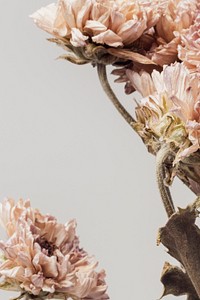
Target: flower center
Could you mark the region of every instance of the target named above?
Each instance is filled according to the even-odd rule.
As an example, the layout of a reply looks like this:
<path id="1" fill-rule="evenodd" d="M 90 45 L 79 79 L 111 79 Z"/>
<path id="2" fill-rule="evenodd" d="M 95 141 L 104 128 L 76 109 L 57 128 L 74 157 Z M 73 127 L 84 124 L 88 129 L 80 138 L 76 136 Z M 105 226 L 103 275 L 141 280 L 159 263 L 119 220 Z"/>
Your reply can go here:
<path id="1" fill-rule="evenodd" d="M 56 248 L 56 246 L 50 242 L 41 237 L 39 237 L 36 241 L 40 246 L 42 249 L 43 251 L 43 249 L 47 251 L 44 251 L 48 253 L 47 254 L 49 257 L 52 256 Z"/>

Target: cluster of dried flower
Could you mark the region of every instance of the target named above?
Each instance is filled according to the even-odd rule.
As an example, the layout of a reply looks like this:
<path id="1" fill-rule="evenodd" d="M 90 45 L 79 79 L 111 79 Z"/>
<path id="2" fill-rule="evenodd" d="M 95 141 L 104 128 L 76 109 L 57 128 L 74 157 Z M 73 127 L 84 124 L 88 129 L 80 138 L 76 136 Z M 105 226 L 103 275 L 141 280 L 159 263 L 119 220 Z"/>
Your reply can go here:
<path id="1" fill-rule="evenodd" d="M 58 1 L 40 9 L 31 16 L 40 28 L 54 36 L 49 40 L 63 47 L 67 52 L 61 57 L 77 64 L 90 63 L 97 67 L 101 78 L 105 77 L 105 73 L 100 74 L 106 65 L 114 65 L 113 74 L 118 76 L 115 82 L 125 82 L 125 91 L 128 95 L 137 90 L 141 95 L 141 99 L 135 110 L 136 120 L 129 115 L 125 113 L 129 123 L 141 137 L 151 153 L 155 154 L 159 151 L 163 144 L 172 147 L 175 154 L 171 165 L 176 169 L 177 174 L 196 194 L 200 194 L 200 173 L 195 162 L 199 160 L 200 138 L 200 0 L 58 0 Z M 41 215 L 39 211 L 31 209 L 29 202 L 20 201 L 15 205 L 12 200 L 5 200 L 1 206 L 0 217 L 9 237 L 8 241 L 0 243 L 1 252 L 0 273 L 2 280 L 1 288 L 19 290 L 23 293 L 28 293 L 33 299 L 38 296 L 44 299 L 58 296 L 66 299 L 70 297 L 74 299 L 107 299 L 106 288 L 103 271 L 99 273 L 95 271 L 97 264 L 85 251 L 79 248 L 79 241 L 75 234 L 76 223 L 72 221 L 65 225 L 58 224 L 54 217 Z M 107 84 L 108 90 L 120 112 L 124 112 L 123 108 L 117 101 Z M 193 155 L 198 154 L 196 161 Z"/>
<path id="2" fill-rule="evenodd" d="M 120 77 L 115 81 L 126 83 L 125 92 L 130 93 L 136 90 L 144 97 L 136 109 L 137 122 L 135 129 L 145 141 L 151 151 L 156 152 L 162 142 L 172 142 L 178 147 L 176 161 L 180 160 L 194 152 L 200 148 L 200 120 L 199 116 L 200 94 L 200 85 L 198 81 L 200 69 L 200 4 L 198 0 L 134 0 L 130 1 L 120 0 L 58 0 L 58 2 L 42 8 L 31 16 L 40 28 L 55 36 L 53 40 L 62 46 L 69 52 L 63 57 L 75 63 L 88 63 L 121 64 L 124 68 L 115 68 L 112 73 Z"/>
<path id="3" fill-rule="evenodd" d="M 1 289 L 21 291 L 20 300 L 23 295 L 30 295 L 30 299 L 50 299 L 56 297 L 60 299 L 108 299 L 106 292 L 107 288 L 104 279 L 105 275 L 105 271 L 96 272 L 97 263 L 94 258 L 88 255 L 86 251 L 79 247 L 79 240 L 75 233 L 76 225 L 75 219 L 63 225 L 57 222 L 56 218 L 50 215 L 42 215 L 39 211 L 32 208 L 29 201 L 20 200 L 16 203 L 10 199 L 6 199 L 0 206 L 0 221 L 8 236 L 7 242 L 0 241 L 1 256 L 0 265 Z"/>

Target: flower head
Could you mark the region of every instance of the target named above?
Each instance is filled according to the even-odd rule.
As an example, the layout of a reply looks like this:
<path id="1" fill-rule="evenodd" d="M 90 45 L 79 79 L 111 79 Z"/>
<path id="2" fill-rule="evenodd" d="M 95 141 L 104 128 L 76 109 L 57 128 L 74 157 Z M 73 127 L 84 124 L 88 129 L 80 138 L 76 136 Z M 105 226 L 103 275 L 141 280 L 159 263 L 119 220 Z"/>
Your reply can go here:
<path id="1" fill-rule="evenodd" d="M 169 64 L 175 62 L 177 59 L 177 48 L 180 43 L 180 35 L 184 29 L 188 29 L 193 23 L 198 13 L 199 1 L 197 0 L 169 0 L 167 7 L 165 11 L 159 19 L 156 25 L 156 33 L 157 37 L 156 41 L 152 46 L 148 53 L 148 57 L 150 57 L 153 61 L 162 66 L 165 64 Z"/>
<path id="2" fill-rule="evenodd" d="M 69 297 L 79 299 L 108 299 L 106 292 L 106 287 L 104 279 L 105 275 L 105 271 L 96 272 L 97 263 L 94 258 L 88 255 L 79 245 L 79 240 L 75 232 L 77 223 L 73 220 L 64 225 L 58 223 L 55 217 L 48 215 L 43 215 L 37 210 L 32 209 L 29 201 L 20 200 L 16 203 L 10 199 L 6 199 L 0 206 L 0 219 L 2 224 L 6 230 L 9 238 L 6 242 L 0 241 L 1 256 L 2 258 L 0 265 L 1 287 L 6 289 L 15 290 L 19 290 L 22 294 L 26 293 L 31 295 L 49 299 L 56 295 L 60 295 L 66 299 Z"/>
<path id="3" fill-rule="evenodd" d="M 68 38 L 73 46 L 77 47 L 81 47 L 85 45 L 89 39 L 98 44 L 105 44 L 109 46 L 116 47 L 131 44 L 140 37 L 145 30 L 155 25 L 158 19 L 158 10 L 154 15 L 150 4 L 141 1 L 109 0 L 75 0 L 71 1 L 67 0 L 59 0 L 57 4 L 51 4 L 41 9 L 32 15 L 37 25 L 51 34 L 56 36 Z M 77 43 L 73 41 L 77 39 Z"/>
<path id="4" fill-rule="evenodd" d="M 182 32 L 183 29 L 186 29 L 190 27 L 190 26 L 193 22 L 196 16 L 198 4 L 198 0 L 169 0 L 167 8 L 165 12 L 161 17 L 156 25 L 156 29 L 158 33 L 158 37 L 159 36 L 168 42 L 170 42 L 175 36 L 175 32 Z"/>
<path id="5" fill-rule="evenodd" d="M 188 29 L 184 30 L 182 34 L 181 35 L 181 43 L 178 47 L 178 55 L 179 57 L 184 63 L 190 71 L 191 72 L 200 74 L 200 10 L 194 24 Z"/>
<path id="6" fill-rule="evenodd" d="M 117 48 L 131 47 L 140 37 L 158 22 L 160 16 L 166 5 L 166 0 L 155 0 L 151 1 L 139 0 L 130 1 L 122 0 L 59 0 L 56 4 L 54 3 L 42 8 L 33 14 L 32 17 L 37 25 L 42 29 L 53 35 L 56 39 L 55 41 L 63 45 L 78 55 L 78 57 L 82 56 L 86 62 L 91 60 L 91 44 L 93 48 L 101 45 L 106 48 L 110 47 Z M 70 58 L 72 61 L 72 53 Z M 83 48 L 81 50 L 77 48 Z"/>
<path id="7" fill-rule="evenodd" d="M 143 98 L 136 109 L 136 111 L 138 122 L 136 126 L 136 129 L 152 152 L 156 152 L 162 142 L 173 143 L 177 149 L 178 155 L 177 153 L 176 161 L 180 160 L 187 156 L 189 156 L 200 148 L 200 84 L 197 76 L 192 76 L 186 68 L 181 63 L 176 63 L 173 65 L 164 67 L 164 70 L 160 73 L 154 70 L 151 75 L 143 71 L 138 74 L 138 73 L 128 70 L 127 72 L 130 82 L 135 89 L 140 92 Z"/>

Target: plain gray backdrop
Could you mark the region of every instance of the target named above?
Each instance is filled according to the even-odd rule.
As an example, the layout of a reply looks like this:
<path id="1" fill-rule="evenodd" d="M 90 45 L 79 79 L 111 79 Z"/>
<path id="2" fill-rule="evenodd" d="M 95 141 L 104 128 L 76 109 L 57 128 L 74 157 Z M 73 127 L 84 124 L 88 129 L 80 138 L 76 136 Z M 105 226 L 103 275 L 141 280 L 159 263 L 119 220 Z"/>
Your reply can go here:
<path id="1" fill-rule="evenodd" d="M 50 36 L 37 28 L 29 17 L 34 11 L 51 2 L 42 0 L 1 0 L 0 21 L 1 50 L 0 63 L 0 198 L 8 197 L 30 199 L 33 207 L 39 208 L 42 212 L 55 215 L 61 223 L 75 217 L 78 224 L 77 230 L 81 244 L 90 254 L 94 254 L 100 263 L 98 268 L 105 268 L 107 274 L 108 292 L 112 300 L 132 299 L 145 300 L 156 300 L 162 295 L 162 285 L 159 280 L 163 265 L 166 260 L 171 260 L 162 246 L 156 247 L 157 229 L 165 224 L 166 216 L 157 190 L 155 176 L 155 158 L 149 154 L 140 139 L 120 116 L 104 94 L 98 81 L 96 70 L 89 65 L 78 66 L 56 59 L 64 50 L 45 40 Z M 176 181 L 172 190 L 176 205 L 183 207 L 194 199 L 194 195 L 181 183 Z M 114 89 L 124 104 L 133 112 L 134 108 L 134 101 L 123 93 L 123 84 L 113 84 Z M 10 299 L 12 293 L 0 292 L 0 300 Z M 172 295 L 165 299 L 175 299 Z M 111 83 L 115 77 L 110 76 Z"/>

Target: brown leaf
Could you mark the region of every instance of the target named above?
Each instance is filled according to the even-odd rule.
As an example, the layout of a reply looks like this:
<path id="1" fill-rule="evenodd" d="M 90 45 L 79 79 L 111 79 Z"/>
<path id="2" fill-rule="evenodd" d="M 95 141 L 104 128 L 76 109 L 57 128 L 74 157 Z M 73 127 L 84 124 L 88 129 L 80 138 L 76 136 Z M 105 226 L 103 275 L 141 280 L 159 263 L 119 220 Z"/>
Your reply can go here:
<path id="1" fill-rule="evenodd" d="M 200 195 L 200 151 L 197 151 L 188 157 L 184 158 L 184 160 L 179 162 L 177 167 L 175 171 L 176 175 L 198 196 Z"/>
<path id="2" fill-rule="evenodd" d="M 199 198 L 198 201 L 195 201 L 194 204 L 189 206 L 185 209 L 181 209 L 169 219 L 165 227 L 161 228 L 159 232 L 160 236 L 160 240 L 163 245 L 168 248 L 168 253 L 176 259 L 182 264 L 196 291 L 200 298 L 200 236 L 200 232 L 199 228 L 195 225 L 195 221 L 198 213 L 196 208 L 199 206 Z"/>
<path id="3" fill-rule="evenodd" d="M 163 268 L 163 271 L 161 277 L 161 282 L 162 282 L 164 286 L 164 290 L 163 294 L 161 298 L 167 295 L 171 294 L 175 296 L 186 295 L 188 295 L 188 299 L 193 300 L 198 300 L 199 298 L 188 276 L 181 268 L 174 266 L 173 266 L 166 262 Z"/>

